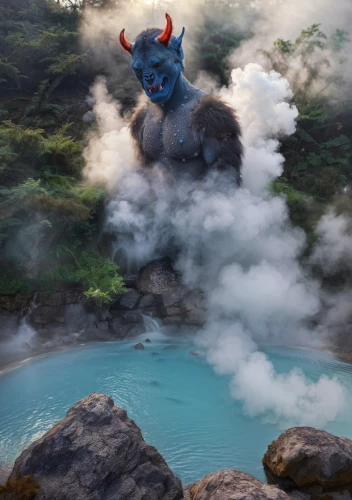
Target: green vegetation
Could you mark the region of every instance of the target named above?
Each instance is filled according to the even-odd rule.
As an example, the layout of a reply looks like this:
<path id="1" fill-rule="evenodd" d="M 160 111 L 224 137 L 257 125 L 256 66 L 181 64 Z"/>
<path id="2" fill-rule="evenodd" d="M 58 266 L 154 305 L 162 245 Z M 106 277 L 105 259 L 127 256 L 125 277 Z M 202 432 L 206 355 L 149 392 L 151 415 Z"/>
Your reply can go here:
<path id="1" fill-rule="evenodd" d="M 123 284 L 117 267 L 101 254 L 106 250 L 100 246 L 100 221 L 102 217 L 105 193 L 86 184 L 82 176 L 83 163 L 82 146 L 86 132 L 82 118 L 87 109 L 85 102 L 88 87 L 94 76 L 83 66 L 87 54 L 80 52 L 78 40 L 78 26 L 82 7 L 77 2 L 61 4 L 53 0 L 22 0 L 18 2 L 5 2 L 0 8 L 0 244 L 0 294 L 30 293 L 38 289 L 55 289 L 66 286 L 80 286 L 99 308 L 111 300 L 113 294 L 123 292 Z"/>
<path id="2" fill-rule="evenodd" d="M 216 77 L 221 85 L 227 84 L 228 75 L 230 67 L 228 61 L 228 57 L 234 49 L 238 48 L 240 44 L 248 35 L 241 32 L 236 32 L 233 28 L 232 24 L 222 22 L 219 14 L 219 18 L 205 16 L 204 24 L 196 32 L 194 56 L 195 60 L 187 64 L 187 69 L 192 77 L 196 77 L 197 70 L 203 70 Z M 233 11 L 227 14 L 233 16 Z M 222 16 L 226 15 L 222 12 Z"/>
<path id="3" fill-rule="evenodd" d="M 44 289 L 53 289 L 58 282 L 63 281 L 66 285 L 81 284 L 86 296 L 91 299 L 97 310 L 100 310 L 104 305 L 112 302 L 115 295 L 123 293 L 126 291 L 121 277 L 118 273 L 118 266 L 106 258 L 92 251 L 82 251 L 78 258 L 69 247 L 62 247 L 58 248 L 58 255 L 61 256 L 68 254 L 72 259 L 64 265 L 59 265 L 55 268 L 46 272 L 41 278 L 40 287 Z"/>
<path id="4" fill-rule="evenodd" d="M 272 51 L 265 53 L 273 69 L 287 77 L 294 93 L 292 103 L 296 105 L 299 111 L 296 134 L 282 140 L 282 151 L 286 160 L 282 177 L 274 183 L 273 190 L 276 194 L 281 194 L 286 198 L 292 222 L 303 227 L 310 237 L 319 217 L 329 204 L 341 205 L 344 188 L 349 186 L 352 180 L 351 175 L 352 141 L 350 124 L 352 109 L 352 99 L 351 90 L 346 86 L 343 76 L 342 65 L 344 61 L 342 51 L 350 41 L 348 35 L 345 31 L 337 29 L 329 39 L 323 32 L 319 24 L 315 24 L 301 31 L 300 36 L 294 41 L 280 39 L 274 42 Z M 331 60 L 335 63 L 335 71 L 330 70 Z"/>
<path id="5" fill-rule="evenodd" d="M 27 476 L 14 480 L 8 480 L 4 485 L 0 485 L 0 500 L 30 500 L 34 499 L 36 494 L 39 489 L 39 485 L 34 479 L 32 475 Z"/>
<path id="6" fill-rule="evenodd" d="M 47 290 L 70 286 L 80 287 L 94 302 L 97 309 L 109 303 L 114 294 L 123 292 L 123 284 L 117 268 L 107 257 L 109 250 L 101 233 L 105 193 L 86 184 L 82 172 L 84 166 L 82 152 L 89 126 L 81 119 L 89 108 L 86 103 L 88 88 L 95 78 L 93 53 L 80 49 L 79 27 L 85 7 L 100 9 L 112 0 L 76 0 L 61 2 L 54 0 L 3 0 L 0 9 L 0 294 L 30 293 L 39 289 Z M 350 42 L 348 33 L 338 29 L 328 38 L 322 26 L 315 24 L 304 29 L 296 40 L 276 40 L 271 50 L 264 53 L 269 66 L 287 77 L 293 90 L 292 104 L 296 105 L 300 112 L 295 134 L 283 140 L 281 151 L 286 160 L 283 175 L 270 186 L 274 194 L 285 198 L 292 223 L 303 228 L 310 238 L 319 217 L 332 202 L 339 213 L 352 211 L 350 197 L 342 193 L 351 183 L 352 131 L 351 125 L 352 97 L 345 83 L 342 69 L 344 51 Z M 188 60 L 188 73 L 192 78 L 199 69 L 209 72 L 222 84 L 228 83 L 230 65 L 226 62 L 231 52 L 252 35 L 235 29 L 227 20 L 235 14 L 225 2 L 219 2 L 216 20 L 204 11 L 204 23 L 194 31 L 194 43 L 197 60 Z M 132 87 L 123 82 L 119 88 L 124 106 L 134 105 L 132 77 L 128 69 Z M 128 64 L 116 48 L 116 63 L 123 72 Z M 108 33 L 102 33 L 104 43 L 110 43 Z"/>

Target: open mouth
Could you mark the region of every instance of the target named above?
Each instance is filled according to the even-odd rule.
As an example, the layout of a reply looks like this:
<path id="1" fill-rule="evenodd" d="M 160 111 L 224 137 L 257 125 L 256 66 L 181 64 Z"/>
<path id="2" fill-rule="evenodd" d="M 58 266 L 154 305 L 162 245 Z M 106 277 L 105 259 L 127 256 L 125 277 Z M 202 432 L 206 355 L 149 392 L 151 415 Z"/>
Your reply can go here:
<path id="1" fill-rule="evenodd" d="M 159 92 L 164 89 L 167 79 L 165 78 L 164 77 L 162 81 L 160 84 L 152 86 L 146 86 L 145 89 L 149 94 L 155 94 Z"/>

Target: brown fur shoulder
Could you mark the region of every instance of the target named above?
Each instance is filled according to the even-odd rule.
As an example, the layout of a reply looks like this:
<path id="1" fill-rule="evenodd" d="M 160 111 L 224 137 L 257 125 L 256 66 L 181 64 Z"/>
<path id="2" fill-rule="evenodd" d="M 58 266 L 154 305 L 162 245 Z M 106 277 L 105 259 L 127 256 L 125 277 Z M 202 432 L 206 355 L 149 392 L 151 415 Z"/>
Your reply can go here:
<path id="1" fill-rule="evenodd" d="M 219 98 L 212 96 L 205 96 L 199 102 L 193 111 L 192 122 L 193 129 L 198 136 L 204 149 L 203 154 L 205 159 L 208 164 L 217 169 L 222 170 L 234 169 L 237 173 L 237 182 L 240 186 L 241 180 L 240 172 L 242 163 L 243 151 L 243 147 L 241 141 L 241 129 L 234 109 Z"/>
<path id="2" fill-rule="evenodd" d="M 193 121 L 193 129 L 202 137 L 213 137 L 221 139 L 221 137 L 224 133 L 228 136 L 239 138 L 241 135 L 241 129 L 234 109 L 223 101 L 222 99 L 211 95 L 207 95 L 200 100 L 193 112 L 192 123 Z"/>

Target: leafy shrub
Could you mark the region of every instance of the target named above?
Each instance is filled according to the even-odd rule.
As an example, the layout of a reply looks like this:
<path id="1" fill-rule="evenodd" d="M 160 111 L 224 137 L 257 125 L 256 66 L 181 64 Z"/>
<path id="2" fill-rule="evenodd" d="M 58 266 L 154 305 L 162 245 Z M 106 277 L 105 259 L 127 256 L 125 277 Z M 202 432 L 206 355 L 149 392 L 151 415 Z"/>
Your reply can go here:
<path id="1" fill-rule="evenodd" d="M 30 293 L 31 289 L 30 283 L 26 280 L 21 277 L 8 271 L 0 268 L 1 279 L 0 280 L 0 295 L 6 295 L 25 294 Z"/>
<path id="2" fill-rule="evenodd" d="M 85 295 L 93 301 L 97 309 L 101 309 L 104 304 L 109 304 L 113 299 L 115 295 L 126 292 L 122 278 L 118 272 L 119 270 L 118 266 L 108 259 L 92 251 L 85 250 L 77 257 L 71 249 L 67 247 L 60 247 L 57 252 L 59 257 L 70 255 L 73 259 L 64 265 L 57 266 L 45 273 L 40 282 L 41 289 L 52 289 L 60 283 L 75 283 L 83 286 Z"/>
<path id="3" fill-rule="evenodd" d="M 271 184 L 271 189 L 272 193 L 278 195 L 282 196 L 285 198 L 289 212 L 290 219 L 293 224 L 302 226 L 306 222 L 308 215 L 308 201 L 306 196 L 300 192 L 289 186 L 285 183 L 281 181 L 277 181 Z"/>
<path id="4" fill-rule="evenodd" d="M 85 293 L 88 297 L 93 299 L 98 309 L 101 308 L 103 304 L 107 304 L 111 302 L 114 296 L 125 291 L 124 284 L 122 278 L 118 273 L 119 269 L 117 265 L 106 258 L 94 252 L 84 250 L 78 259 L 75 258 L 76 268 L 73 274 L 75 280 L 83 284 L 86 290 Z"/>

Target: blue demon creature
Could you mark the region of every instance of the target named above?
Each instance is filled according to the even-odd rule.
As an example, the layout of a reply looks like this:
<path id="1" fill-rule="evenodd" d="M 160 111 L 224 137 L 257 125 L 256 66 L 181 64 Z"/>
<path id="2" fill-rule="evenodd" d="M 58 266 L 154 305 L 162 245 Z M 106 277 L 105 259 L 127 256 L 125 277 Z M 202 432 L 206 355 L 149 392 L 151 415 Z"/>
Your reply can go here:
<path id="1" fill-rule="evenodd" d="M 145 165 L 159 163 L 172 171 L 188 173 L 194 178 L 199 178 L 212 168 L 233 172 L 236 183 L 240 184 L 241 176 L 240 171 L 243 148 L 240 139 L 240 127 L 233 109 L 220 99 L 206 94 L 196 88 L 182 75 L 184 55 L 182 45 L 184 29 L 178 38 L 172 35 L 173 26 L 170 16 L 166 14 L 167 24 L 165 30 L 149 29 L 140 33 L 133 44 L 127 41 L 124 29 L 119 36 L 122 47 L 132 55 L 131 65 L 134 74 L 139 81 L 149 101 L 135 112 L 130 126 L 131 134 L 135 141 L 140 158 Z"/>

